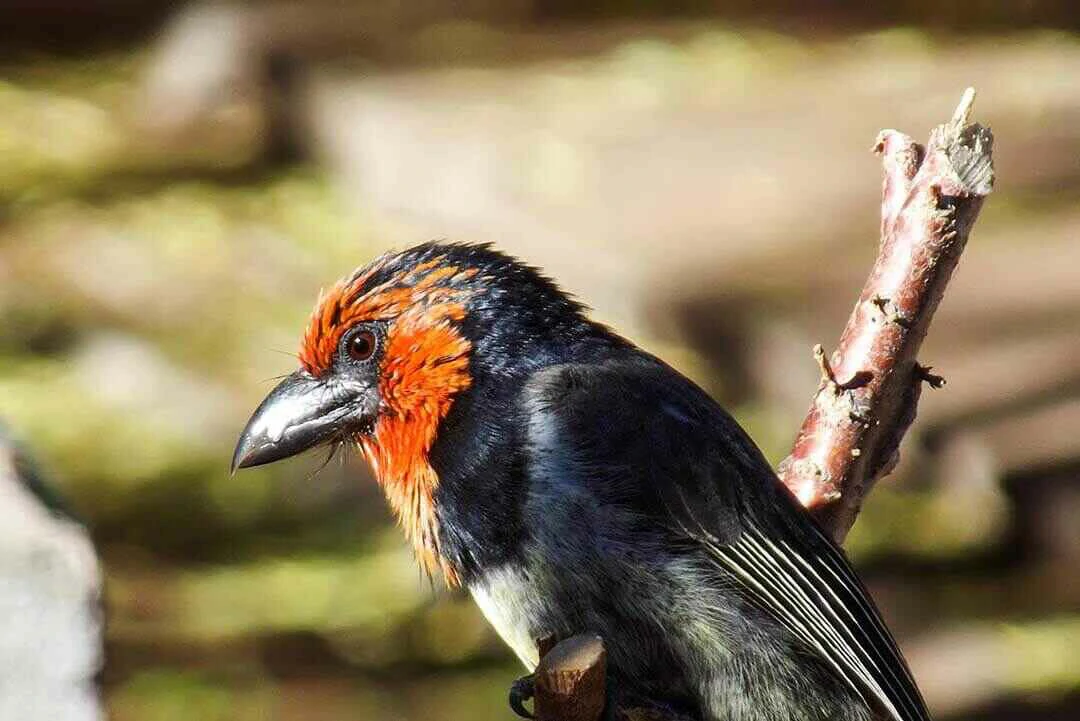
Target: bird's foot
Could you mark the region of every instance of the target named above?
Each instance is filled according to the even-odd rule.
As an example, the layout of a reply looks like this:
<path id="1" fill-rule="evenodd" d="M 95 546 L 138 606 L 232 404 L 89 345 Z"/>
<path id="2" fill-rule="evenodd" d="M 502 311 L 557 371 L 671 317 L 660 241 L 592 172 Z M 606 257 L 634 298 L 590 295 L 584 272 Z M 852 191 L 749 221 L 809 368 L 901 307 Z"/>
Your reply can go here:
<path id="1" fill-rule="evenodd" d="M 509 704 L 511 708 L 520 718 L 531 719 L 535 718 L 533 713 L 528 710 L 525 706 L 525 702 L 534 698 L 534 676 L 530 674 L 519 678 L 512 683 L 509 693 Z"/>

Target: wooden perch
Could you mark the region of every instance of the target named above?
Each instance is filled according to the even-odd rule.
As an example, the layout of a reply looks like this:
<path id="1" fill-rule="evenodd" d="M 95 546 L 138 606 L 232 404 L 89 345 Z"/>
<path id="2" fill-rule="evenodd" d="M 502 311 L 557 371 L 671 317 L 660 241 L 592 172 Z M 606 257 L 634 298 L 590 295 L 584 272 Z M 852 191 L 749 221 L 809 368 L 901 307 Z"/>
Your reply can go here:
<path id="1" fill-rule="evenodd" d="M 882 156 L 884 169 L 880 253 L 831 358 L 818 345 L 813 351 L 821 370 L 821 383 L 790 454 L 777 469 L 781 479 L 838 543 L 844 539 L 873 484 L 895 467 L 900 442 L 913 421 L 922 384 L 940 387 L 945 380 L 918 363 L 916 356 L 985 198 L 993 186 L 992 137 L 989 129 L 969 121 L 975 92 L 966 90 L 951 121 L 934 129 L 925 148 L 897 130 L 880 132 L 874 150 Z M 597 721 L 607 700 L 604 675 L 607 663 L 601 638 L 585 634 L 562 641 L 544 654 L 533 678 L 536 718 L 542 721 Z M 614 698 L 614 718 L 626 721 L 694 721 L 647 701 L 629 704 Z"/>
<path id="2" fill-rule="evenodd" d="M 606 652 L 601 638 L 593 634 L 580 634 L 553 645 L 547 640 L 538 642 L 542 655 L 532 679 L 532 693 L 534 700 L 535 718 L 541 721 L 600 721 L 607 701 L 606 684 Z M 636 698 L 624 703 L 615 703 L 614 716 L 615 721 L 700 721 L 679 713 L 660 703 Z"/>
<path id="3" fill-rule="evenodd" d="M 895 129 L 880 132 L 874 149 L 883 157 L 884 172 L 880 252 L 831 359 L 817 346 L 814 352 L 822 371 L 822 382 L 797 436 L 792 453 L 778 466 L 779 477 L 838 543 L 844 540 L 873 484 L 896 466 L 899 444 L 915 417 L 922 382 L 939 388 L 945 380 L 917 362 L 917 354 L 993 180 L 992 136 L 988 128 L 969 122 L 975 91 L 967 89 L 951 121 L 933 129 L 926 149 Z"/>
<path id="4" fill-rule="evenodd" d="M 539 719 L 558 719 L 562 721 L 598 721 L 605 706 L 606 654 L 601 637 L 589 634 L 581 634 L 558 644 L 543 656 L 533 677 L 536 715 Z"/>

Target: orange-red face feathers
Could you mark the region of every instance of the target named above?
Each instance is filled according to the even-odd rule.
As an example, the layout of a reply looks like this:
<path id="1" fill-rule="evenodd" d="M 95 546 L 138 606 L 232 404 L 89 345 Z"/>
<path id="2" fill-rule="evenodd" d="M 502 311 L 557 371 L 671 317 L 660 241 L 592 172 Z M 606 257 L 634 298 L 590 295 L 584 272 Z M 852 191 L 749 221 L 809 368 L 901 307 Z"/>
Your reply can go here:
<path id="1" fill-rule="evenodd" d="M 460 545 L 461 512 L 499 513 L 484 505 L 499 503 L 491 497 L 462 499 L 476 490 L 461 469 L 467 465 L 487 462 L 483 443 L 508 442 L 512 427 L 507 422 L 498 434 L 491 425 L 477 435 L 468 431 L 470 421 L 487 413 L 511 413 L 515 389 L 538 368 L 565 360 L 572 346 L 590 354 L 619 341 L 605 330 L 584 318 L 581 307 L 536 270 L 484 245 L 428 243 L 380 258 L 341 281 L 319 299 L 303 337 L 299 356 L 302 367 L 281 381 L 254 413 L 237 444 L 232 467 L 241 468 L 274 462 L 319 446 L 345 441 L 355 443 L 369 461 L 422 566 L 431 573 L 438 568 L 452 586 L 472 563 Z"/>
<path id="2" fill-rule="evenodd" d="M 457 580 L 440 555 L 433 494 L 439 480 L 428 459 L 440 423 L 449 411 L 455 396 L 470 386 L 469 356 L 471 345 L 459 329 L 470 297 L 480 291 L 464 286 L 478 271 L 453 265 L 445 256 L 437 255 L 419 263 L 398 268 L 389 255 L 338 283 L 319 299 L 303 339 L 299 357 L 305 371 L 316 378 L 331 372 L 338 357 L 342 338 L 357 324 L 378 323 L 383 330 L 378 365 L 379 414 L 370 432 L 355 438 L 385 491 L 394 512 L 413 545 L 420 562 L 429 573 L 440 566 L 449 584 Z"/>

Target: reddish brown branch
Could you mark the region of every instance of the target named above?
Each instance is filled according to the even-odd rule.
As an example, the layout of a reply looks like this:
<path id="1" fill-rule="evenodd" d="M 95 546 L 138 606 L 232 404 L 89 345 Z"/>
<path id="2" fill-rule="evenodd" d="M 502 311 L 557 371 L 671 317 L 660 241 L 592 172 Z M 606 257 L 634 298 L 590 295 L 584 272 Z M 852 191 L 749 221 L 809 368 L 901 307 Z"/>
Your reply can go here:
<path id="1" fill-rule="evenodd" d="M 952 120 L 934 129 L 926 149 L 895 130 L 881 132 L 874 150 L 882 155 L 884 170 L 880 253 L 830 360 L 819 347 L 814 349 L 824 377 L 799 432 L 792 452 L 779 467 L 779 476 L 838 543 L 843 540 L 859 512 L 863 499 L 875 482 L 894 468 L 900 442 L 914 418 L 923 380 L 937 388 L 945 382 L 917 362 L 917 354 L 993 180 L 991 131 L 969 121 L 974 92 L 967 90 Z"/>

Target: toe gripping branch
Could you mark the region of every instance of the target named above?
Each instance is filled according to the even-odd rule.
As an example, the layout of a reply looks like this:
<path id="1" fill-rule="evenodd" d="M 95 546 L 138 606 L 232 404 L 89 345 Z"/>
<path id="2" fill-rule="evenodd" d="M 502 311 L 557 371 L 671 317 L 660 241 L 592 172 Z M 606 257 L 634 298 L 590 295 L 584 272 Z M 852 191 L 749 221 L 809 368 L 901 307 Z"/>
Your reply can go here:
<path id="1" fill-rule="evenodd" d="M 551 637 L 537 642 L 541 658 L 534 674 L 517 679 L 509 690 L 509 706 L 519 717 L 544 721 L 596 721 L 601 718 L 606 701 L 607 658 L 603 643 L 599 635 L 581 634 L 557 643 Z M 533 712 L 527 709 L 524 702 L 533 700 Z"/>

